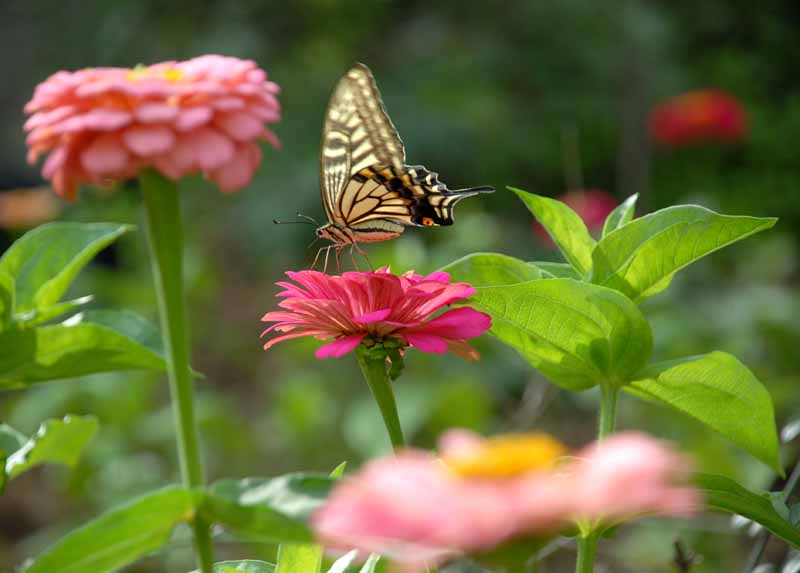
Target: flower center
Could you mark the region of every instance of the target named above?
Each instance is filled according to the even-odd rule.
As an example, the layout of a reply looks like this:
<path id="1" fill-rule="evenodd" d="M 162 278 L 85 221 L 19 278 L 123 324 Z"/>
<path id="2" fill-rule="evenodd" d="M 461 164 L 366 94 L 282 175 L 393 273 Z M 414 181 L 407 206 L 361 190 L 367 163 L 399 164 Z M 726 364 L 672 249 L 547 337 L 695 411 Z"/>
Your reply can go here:
<path id="1" fill-rule="evenodd" d="M 134 82 L 149 79 L 161 79 L 170 82 L 177 82 L 182 80 L 185 75 L 183 71 L 175 68 L 165 68 L 157 70 L 154 70 L 150 67 L 139 65 L 129 71 L 127 75 L 127 79 Z"/>
<path id="2" fill-rule="evenodd" d="M 548 434 L 511 434 L 491 438 L 457 452 L 446 454 L 442 458 L 447 467 L 460 477 L 507 478 L 516 476 L 526 473 L 551 469 L 567 452 L 566 447 Z"/>

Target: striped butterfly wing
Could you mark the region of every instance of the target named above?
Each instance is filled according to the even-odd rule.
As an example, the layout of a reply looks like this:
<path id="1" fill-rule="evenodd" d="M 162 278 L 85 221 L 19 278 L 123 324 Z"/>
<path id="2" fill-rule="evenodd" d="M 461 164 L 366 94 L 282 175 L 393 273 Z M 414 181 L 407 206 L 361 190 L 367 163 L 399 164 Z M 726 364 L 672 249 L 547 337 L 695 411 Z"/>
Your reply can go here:
<path id="1" fill-rule="evenodd" d="M 347 225 L 347 217 L 342 208 L 348 186 L 354 176 L 364 169 L 379 164 L 402 168 L 405 162 L 405 149 L 394 126 L 386 113 L 381 97 L 370 70 L 364 64 L 355 64 L 339 81 L 330 99 L 326 113 L 320 155 L 320 185 L 323 203 L 329 222 Z"/>

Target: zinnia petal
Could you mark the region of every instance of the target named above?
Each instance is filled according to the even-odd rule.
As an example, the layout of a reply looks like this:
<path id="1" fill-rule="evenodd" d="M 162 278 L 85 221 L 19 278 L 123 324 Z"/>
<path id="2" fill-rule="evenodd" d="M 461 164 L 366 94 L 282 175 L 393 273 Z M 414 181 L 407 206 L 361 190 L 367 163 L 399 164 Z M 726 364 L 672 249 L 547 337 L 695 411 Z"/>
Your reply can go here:
<path id="1" fill-rule="evenodd" d="M 448 349 L 447 341 L 441 337 L 429 334 L 403 334 L 403 336 L 411 345 L 424 352 L 439 354 L 444 354 Z"/>
<path id="2" fill-rule="evenodd" d="M 362 341 L 365 338 L 366 334 L 354 334 L 336 339 L 320 347 L 315 354 L 317 358 L 340 357 L 356 348 Z"/>

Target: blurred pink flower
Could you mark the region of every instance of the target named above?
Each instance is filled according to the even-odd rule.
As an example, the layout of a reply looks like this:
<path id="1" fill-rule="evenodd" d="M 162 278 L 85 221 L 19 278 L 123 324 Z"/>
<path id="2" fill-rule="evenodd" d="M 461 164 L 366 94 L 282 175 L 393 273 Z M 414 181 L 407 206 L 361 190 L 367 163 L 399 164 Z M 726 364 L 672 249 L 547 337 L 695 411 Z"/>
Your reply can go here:
<path id="1" fill-rule="evenodd" d="M 649 124 L 652 138 L 660 144 L 677 147 L 700 143 L 715 142 L 729 143 L 739 141 L 745 136 L 747 125 L 744 107 L 737 98 L 721 90 L 708 89 L 688 92 L 668 100 L 654 107 L 650 115 Z"/>
<path id="2" fill-rule="evenodd" d="M 567 192 L 555 198 L 573 209 L 582 219 L 591 234 L 597 236 L 602 230 L 606 218 L 618 205 L 617 200 L 609 193 L 600 189 L 589 189 L 585 190 L 575 190 Z M 533 225 L 534 231 L 543 244 L 549 248 L 554 248 L 555 244 L 543 226 L 534 220 Z"/>
<path id="3" fill-rule="evenodd" d="M 553 438 L 539 434 L 502 436 L 486 439 L 460 429 L 446 433 L 440 442 L 441 460 L 426 452 L 411 450 L 367 463 L 361 471 L 340 481 L 322 508 L 312 516 L 312 526 L 319 541 L 328 547 L 341 550 L 357 549 L 385 555 L 411 570 L 436 565 L 461 554 L 480 553 L 514 538 L 551 535 L 579 521 L 603 522 L 608 525 L 645 514 L 688 516 L 700 505 L 697 492 L 684 484 L 690 464 L 664 443 L 641 434 L 630 433 L 613 436 L 578 453 L 575 458 L 563 458 L 563 448 Z M 505 470 L 516 467 L 516 475 Z"/>
<path id="4" fill-rule="evenodd" d="M 575 493 L 576 517 L 614 521 L 629 519 L 637 515 L 652 514 L 685 517 L 693 514 L 701 504 L 698 492 L 685 484 L 691 469 L 691 464 L 687 459 L 671 449 L 669 445 L 643 434 L 630 432 L 615 435 L 602 442 L 594 444 L 577 454 L 571 468 L 572 488 Z"/>
<path id="5" fill-rule="evenodd" d="M 478 336 L 491 326 L 490 316 L 468 307 L 452 309 L 434 317 L 437 312 L 453 302 L 464 299 L 475 293 L 475 288 L 465 283 L 451 283 L 448 273 L 436 272 L 424 277 L 411 271 L 399 276 L 391 273 L 388 267 L 369 272 L 348 272 L 336 277 L 311 270 L 285 273 L 295 282 L 276 283 L 285 289 L 276 296 L 284 298 L 278 305 L 285 310 L 269 312 L 262 318 L 262 322 L 274 322 L 261 336 L 273 331 L 286 333 L 271 339 L 264 346 L 265 350 L 281 341 L 310 335 L 320 340 L 332 340 L 316 351 L 317 358 L 339 357 L 353 350 L 365 339 L 380 342 L 392 339 L 403 345 L 409 345 L 425 352 L 442 354 L 449 350 L 467 359 L 478 359 L 478 353 L 464 340 Z"/>
<path id="6" fill-rule="evenodd" d="M 215 55 L 208 55 L 181 62 L 168 62 L 134 68 L 88 68 L 75 72 L 59 71 L 39 85 L 24 110 L 30 115 L 26 124 L 29 163 L 34 164 L 42 154 L 49 154 L 42 171 L 44 178 L 52 181 L 56 193 L 73 200 L 80 184 L 100 184 L 133 177 L 143 168 L 152 167 L 168 178 L 177 179 L 191 173 L 202 173 L 225 191 L 235 191 L 248 184 L 261 160 L 260 139 L 278 147 L 279 140 L 265 125 L 280 120 L 279 89 L 253 61 Z"/>

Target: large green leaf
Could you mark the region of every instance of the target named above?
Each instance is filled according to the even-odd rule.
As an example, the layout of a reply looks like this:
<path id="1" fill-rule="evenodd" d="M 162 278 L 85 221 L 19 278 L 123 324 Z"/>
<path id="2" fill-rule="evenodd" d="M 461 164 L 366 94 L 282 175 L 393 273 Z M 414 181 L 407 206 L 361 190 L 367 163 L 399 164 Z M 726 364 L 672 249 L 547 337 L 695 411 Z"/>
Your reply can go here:
<path id="1" fill-rule="evenodd" d="M 112 223 L 80 223 L 62 222 L 45 224 L 27 233 L 13 244 L 0 259 L 0 274 L 5 274 L 14 279 L 16 292 L 14 312 L 19 316 L 37 308 L 50 306 L 57 302 L 83 267 L 100 251 L 133 227 Z"/>
<path id="2" fill-rule="evenodd" d="M 102 573 L 114 571 L 161 547 L 168 539 L 174 527 L 180 523 L 190 521 L 193 517 L 193 493 L 178 486 L 172 486 L 147 494 L 129 503 L 111 510 L 80 528 L 71 532 L 40 555 L 24 569 L 25 573 Z"/>
<path id="3" fill-rule="evenodd" d="M 321 568 L 323 550 L 321 546 L 314 544 L 281 544 L 278 549 L 276 573 L 318 573 Z"/>
<path id="4" fill-rule="evenodd" d="M 602 236 L 604 237 L 613 231 L 631 221 L 633 218 L 638 197 L 638 192 L 630 196 L 610 213 L 605 220 L 602 232 Z"/>
<path id="5" fill-rule="evenodd" d="M 466 282 L 474 286 L 495 286 L 519 283 L 543 278 L 543 273 L 534 265 L 518 259 L 497 253 L 473 253 L 455 261 L 440 269 L 450 274 L 453 281 Z"/>
<path id="6" fill-rule="evenodd" d="M 693 481 L 703 495 L 707 507 L 740 515 L 760 524 L 779 537 L 796 547 L 800 549 L 800 528 L 792 525 L 786 518 L 777 511 L 769 493 L 759 493 L 753 492 L 743 487 L 733 480 L 725 476 L 709 474 L 695 474 Z"/>
<path id="7" fill-rule="evenodd" d="M 474 304 L 491 315 L 493 320 L 491 332 L 501 340 L 514 348 L 533 366 L 539 370 L 554 383 L 571 390 L 582 390 L 603 382 L 618 384 L 626 382 L 647 363 L 652 349 L 652 335 L 649 325 L 639 310 L 630 300 L 613 290 L 570 279 L 548 279 L 505 286 L 480 288 L 472 300 Z"/>
<path id="8" fill-rule="evenodd" d="M 250 478 L 239 480 L 230 479 L 218 481 L 209 488 L 202 510 L 207 520 L 225 526 L 235 533 L 247 539 L 284 543 L 306 543 L 312 540 L 306 522 L 312 511 L 321 505 L 328 493 L 333 482 L 332 478 L 321 474 L 296 473 L 274 478 Z"/>
<path id="9" fill-rule="evenodd" d="M 532 194 L 516 188 L 509 187 L 521 200 L 546 230 L 569 263 L 584 276 L 588 276 L 592 268 L 592 251 L 595 246 L 595 242 L 582 219 L 568 206 L 562 202 L 557 200 Z"/>
<path id="10" fill-rule="evenodd" d="M 7 329 L 11 324 L 13 316 L 14 304 L 14 282 L 13 278 L 6 274 L 0 272 L 0 332 Z"/>
<path id="11" fill-rule="evenodd" d="M 53 419 L 42 423 L 35 435 L 7 456 L 5 471 L 7 478 L 11 479 L 28 470 L 40 464 L 53 463 L 63 464 L 72 467 L 76 464 L 84 448 L 97 432 L 98 426 L 97 418 L 90 416 L 68 416 L 61 420 Z"/>
<path id="12" fill-rule="evenodd" d="M 134 369 L 149 369 L 164 370 L 165 364 L 157 332 L 152 325 L 134 313 L 126 311 L 89 311 L 75 316 L 61 324 L 22 330 L 10 330 L 0 334 L 0 389 L 18 388 L 45 381 L 69 378 L 101 372 Z"/>
<path id="13" fill-rule="evenodd" d="M 214 573 L 238 573 L 242 572 L 251 573 L 275 573 L 276 566 L 267 562 L 255 560 L 238 560 L 236 561 L 225 561 L 214 564 Z"/>
<path id="14" fill-rule="evenodd" d="M 664 403 L 708 425 L 780 473 L 782 472 L 778 457 L 778 439 L 772 401 L 767 390 L 756 378 L 751 371 L 734 357 L 722 352 L 714 352 L 709 354 L 653 364 L 649 366 L 625 389 L 638 396 Z"/>
<path id="15" fill-rule="evenodd" d="M 637 219 L 611 232 L 598 243 L 592 254 L 593 268 L 591 278 L 592 282 L 618 290 L 637 301 L 645 297 L 652 288 L 666 280 L 677 271 L 708 254 L 774 225 L 778 219 L 720 215 L 703 207 L 692 205 L 667 208 Z"/>
<path id="16" fill-rule="evenodd" d="M 529 263 L 541 270 L 545 278 L 569 278 L 577 280 L 581 280 L 584 278 L 570 264 L 545 261 L 537 261 Z"/>

